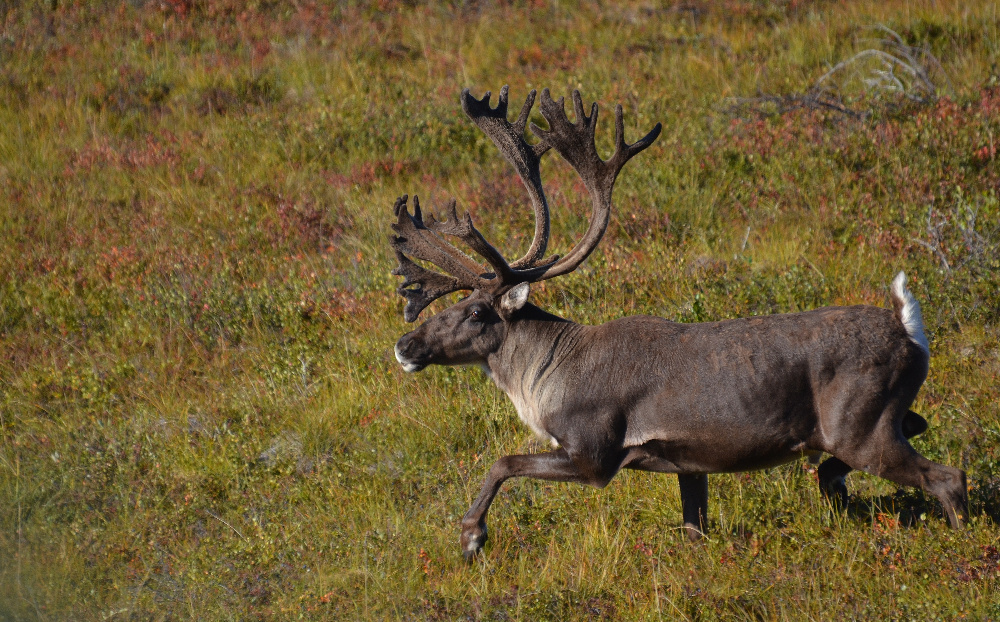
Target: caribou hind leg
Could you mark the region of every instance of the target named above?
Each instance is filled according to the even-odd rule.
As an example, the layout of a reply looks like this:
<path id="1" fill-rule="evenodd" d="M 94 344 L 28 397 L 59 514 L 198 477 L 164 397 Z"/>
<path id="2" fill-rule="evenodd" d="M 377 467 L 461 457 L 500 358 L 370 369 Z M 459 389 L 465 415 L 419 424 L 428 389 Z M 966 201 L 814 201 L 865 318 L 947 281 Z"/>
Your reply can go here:
<path id="1" fill-rule="evenodd" d="M 920 415 L 909 409 L 901 421 L 901 431 L 906 439 L 912 438 L 926 431 L 928 426 L 927 421 Z"/>
<path id="2" fill-rule="evenodd" d="M 837 509 L 846 509 L 848 500 L 848 491 L 846 485 L 845 478 L 853 469 L 839 458 L 831 457 L 821 464 L 818 469 L 818 479 L 821 492 Z M 901 430 L 904 437 L 909 439 L 922 433 L 927 429 L 927 421 L 920 415 L 909 409 L 901 421 Z"/>
<path id="3" fill-rule="evenodd" d="M 919 487 L 932 494 L 941 502 L 946 517 L 953 528 L 960 528 L 967 515 L 967 497 L 965 473 L 956 468 L 935 463 L 920 455 L 907 443 L 898 443 L 891 447 L 883 448 L 879 461 L 865 470 L 901 485 Z"/>
<path id="4" fill-rule="evenodd" d="M 967 493 L 965 473 L 959 469 L 933 462 L 922 456 L 905 440 L 901 439 L 891 424 L 891 417 L 886 413 L 868 441 L 855 449 L 839 452 L 837 456 L 826 461 L 820 468 L 820 485 L 824 486 L 824 466 L 828 484 L 837 472 L 845 474 L 853 469 L 863 470 L 903 486 L 918 487 L 935 496 L 941 503 L 946 517 L 953 528 L 960 528 L 967 516 Z M 903 417 L 902 429 L 905 434 L 911 431 L 915 435 L 926 429 L 926 422 L 916 413 L 909 411 Z M 846 486 L 843 491 L 846 496 Z"/>
<path id="5" fill-rule="evenodd" d="M 817 472 L 820 490 L 823 495 L 838 511 L 847 508 L 848 494 L 845 478 L 853 469 L 839 458 L 830 457 L 819 466 Z"/>

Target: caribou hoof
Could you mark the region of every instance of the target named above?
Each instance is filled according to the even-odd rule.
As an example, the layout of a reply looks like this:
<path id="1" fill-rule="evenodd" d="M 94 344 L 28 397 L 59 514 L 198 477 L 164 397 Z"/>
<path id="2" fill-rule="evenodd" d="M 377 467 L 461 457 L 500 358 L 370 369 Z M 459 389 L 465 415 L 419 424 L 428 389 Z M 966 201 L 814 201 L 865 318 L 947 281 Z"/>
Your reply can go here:
<path id="1" fill-rule="evenodd" d="M 464 527 L 460 539 L 463 555 L 466 561 L 471 562 L 477 554 L 479 554 L 488 538 L 487 528 L 485 523 Z"/>
<path id="2" fill-rule="evenodd" d="M 685 523 L 684 527 L 686 531 L 689 542 L 693 543 L 697 543 L 701 541 L 704 537 L 704 533 L 698 526 L 691 523 Z"/>

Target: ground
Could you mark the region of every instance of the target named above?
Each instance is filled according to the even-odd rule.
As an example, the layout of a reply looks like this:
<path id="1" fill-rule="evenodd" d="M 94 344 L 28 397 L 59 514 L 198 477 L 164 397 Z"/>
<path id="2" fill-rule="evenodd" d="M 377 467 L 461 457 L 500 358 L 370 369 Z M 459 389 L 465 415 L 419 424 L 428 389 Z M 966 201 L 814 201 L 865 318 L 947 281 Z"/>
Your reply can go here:
<path id="1" fill-rule="evenodd" d="M 0 3 L 0 620 L 220 619 L 609 619 L 982 619 L 999 617 L 997 526 L 1000 509 L 1000 166 L 1000 15 L 994 2 L 823 1 L 350 3 L 142 0 L 127 2 Z M 661 121 L 664 135 L 625 169 L 616 186 L 614 215 L 604 242 L 579 271 L 533 288 L 534 303 L 586 324 L 640 312 L 691 322 L 848 304 L 888 305 L 888 284 L 900 269 L 923 308 L 931 350 L 930 375 L 914 406 L 930 425 L 913 443 L 925 456 L 968 471 L 972 517 L 966 530 L 949 531 L 933 498 L 856 473 L 849 476 L 850 507 L 838 515 L 818 495 L 814 467 L 803 461 L 763 472 L 710 476 L 710 536 L 698 546 L 685 542 L 675 477 L 623 472 L 605 490 L 516 479 L 505 485 L 490 514 L 491 540 L 476 563 L 465 565 L 458 544 L 459 522 L 491 463 L 505 453 L 540 450 L 508 401 L 478 369 L 432 369 L 406 376 L 391 354 L 394 341 L 406 330 L 388 236 L 394 198 L 415 192 L 432 212 L 452 197 L 509 256 L 519 256 L 531 241 L 531 214 L 514 173 L 460 110 L 460 89 L 496 93 L 507 83 L 515 109 L 533 87 L 568 96 L 574 87 L 602 105 L 597 147 L 611 153 L 613 106 L 621 102 L 629 141 Z M 571 169 L 550 153 L 542 169 L 553 212 L 552 252 L 565 252 L 586 228 L 588 204 Z"/>

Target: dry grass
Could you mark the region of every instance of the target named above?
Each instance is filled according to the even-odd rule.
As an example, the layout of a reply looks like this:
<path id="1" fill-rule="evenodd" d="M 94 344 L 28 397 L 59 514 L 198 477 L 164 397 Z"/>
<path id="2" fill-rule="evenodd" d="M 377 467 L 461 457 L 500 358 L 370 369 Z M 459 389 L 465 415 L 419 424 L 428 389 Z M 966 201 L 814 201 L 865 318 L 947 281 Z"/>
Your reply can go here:
<path id="1" fill-rule="evenodd" d="M 1000 19 L 994 2 L 865 2 L 585 3 L 331 4 L 170 0 L 162 3 L 0 3 L 0 442 L 0 619 L 843 619 L 983 619 L 1000 616 L 995 519 L 1000 515 L 1000 341 L 1000 177 L 995 148 L 1000 136 Z M 691 322 L 855 303 L 885 304 L 888 280 L 903 268 L 924 308 L 932 350 L 931 375 L 915 406 L 932 427 L 914 442 L 930 458 L 968 469 L 973 516 L 968 530 L 948 531 L 933 500 L 855 473 L 849 513 L 835 516 L 820 502 L 813 471 L 799 463 L 763 472 L 711 477 L 711 537 L 699 547 L 684 543 L 675 479 L 625 472 L 603 491 L 523 480 L 506 485 L 491 512 L 491 540 L 481 561 L 468 568 L 457 549 L 458 522 L 493 459 L 531 444 L 508 401 L 476 370 L 439 368 L 404 377 L 390 350 L 404 329 L 386 237 L 393 198 L 416 191 L 428 206 L 455 197 L 511 256 L 530 241 L 530 221 L 510 172 L 459 109 L 460 88 L 495 91 L 508 82 L 515 100 L 536 86 L 624 105 L 629 138 L 662 120 L 665 135 L 625 172 L 616 189 L 616 212 L 604 244 L 576 274 L 534 288 L 534 301 L 584 323 L 640 312 Z M 936 58 L 934 94 L 841 82 L 837 101 L 862 115 L 799 106 L 741 118 L 726 111 L 726 99 L 804 93 L 838 64 L 872 48 L 872 26 L 891 28 L 895 57 Z M 557 253 L 586 227 L 578 186 L 567 168 L 550 156 L 543 167 L 553 205 Z M 598 144 L 610 148 L 610 124 Z"/>

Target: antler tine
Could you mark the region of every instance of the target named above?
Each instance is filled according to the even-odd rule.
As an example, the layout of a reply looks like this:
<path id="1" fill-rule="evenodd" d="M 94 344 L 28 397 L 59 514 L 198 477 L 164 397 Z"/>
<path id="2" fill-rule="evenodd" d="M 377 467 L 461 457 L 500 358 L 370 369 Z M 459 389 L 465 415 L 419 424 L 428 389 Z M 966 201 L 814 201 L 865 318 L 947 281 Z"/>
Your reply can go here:
<path id="1" fill-rule="evenodd" d="M 485 259 L 493 269 L 495 276 L 500 277 L 500 281 L 504 283 L 510 282 L 513 275 L 510 267 L 500 252 L 485 239 L 472 223 L 471 216 L 467 211 L 463 220 L 457 214 L 456 201 L 451 199 L 447 208 L 447 220 L 443 222 L 433 220 L 427 225 L 430 230 L 458 237 L 474 251 Z"/>
<path id="2" fill-rule="evenodd" d="M 647 135 L 630 145 L 625 142 L 624 133 L 623 108 L 619 103 L 615 110 L 615 139 L 616 151 L 608 162 L 610 168 L 614 170 L 615 177 L 630 159 L 647 148 L 655 141 L 659 134 L 662 126 L 659 122 Z"/>
<path id="3" fill-rule="evenodd" d="M 530 146 L 523 136 L 536 95 L 533 89 L 528 95 L 517 119 L 512 125 L 507 119 L 509 86 L 505 85 L 501 90 L 497 107 L 491 109 L 490 102 L 491 92 L 486 92 L 481 100 L 472 96 L 469 89 L 464 89 L 461 96 L 463 109 L 467 115 L 493 142 L 505 160 L 513 166 L 527 191 L 535 214 L 535 227 L 533 239 L 529 248 L 521 258 L 508 265 L 514 269 L 536 266 L 545 254 L 550 233 L 550 222 L 548 206 L 540 176 L 540 158 L 551 147 L 544 141 Z"/>
<path id="4" fill-rule="evenodd" d="M 513 124 L 514 129 L 517 131 L 518 135 L 523 137 L 532 108 L 536 97 L 537 91 L 532 89 L 527 96 L 518 117 Z M 531 147 L 540 158 L 550 147 L 544 143 L 539 143 Z M 508 92 L 508 87 L 506 84 L 501 90 L 501 98 L 505 100 Z"/>
<path id="5" fill-rule="evenodd" d="M 537 281 L 552 278 L 572 271 L 589 256 L 603 237 L 610 217 L 613 188 L 618 174 L 627 161 L 653 143 L 662 129 L 659 123 L 642 139 L 630 145 L 625 142 L 623 115 L 620 105 L 616 107 L 616 151 L 606 163 L 596 152 L 595 135 L 598 107 L 596 101 L 591 107 L 591 115 L 586 117 L 579 91 L 572 92 L 577 123 L 570 122 L 565 112 L 564 98 L 554 101 L 548 90 L 544 88 L 541 99 L 541 112 L 551 128 L 547 131 L 532 123 L 531 130 L 544 142 L 552 146 L 567 160 L 580 176 L 591 197 L 593 207 L 589 227 L 581 240 L 570 252 L 553 264 L 519 272 L 517 276 L 523 280 Z"/>
<path id="6" fill-rule="evenodd" d="M 398 217 L 401 208 L 405 206 L 408 199 L 408 195 L 404 194 L 396 199 L 394 203 L 393 210 L 394 216 Z"/>

